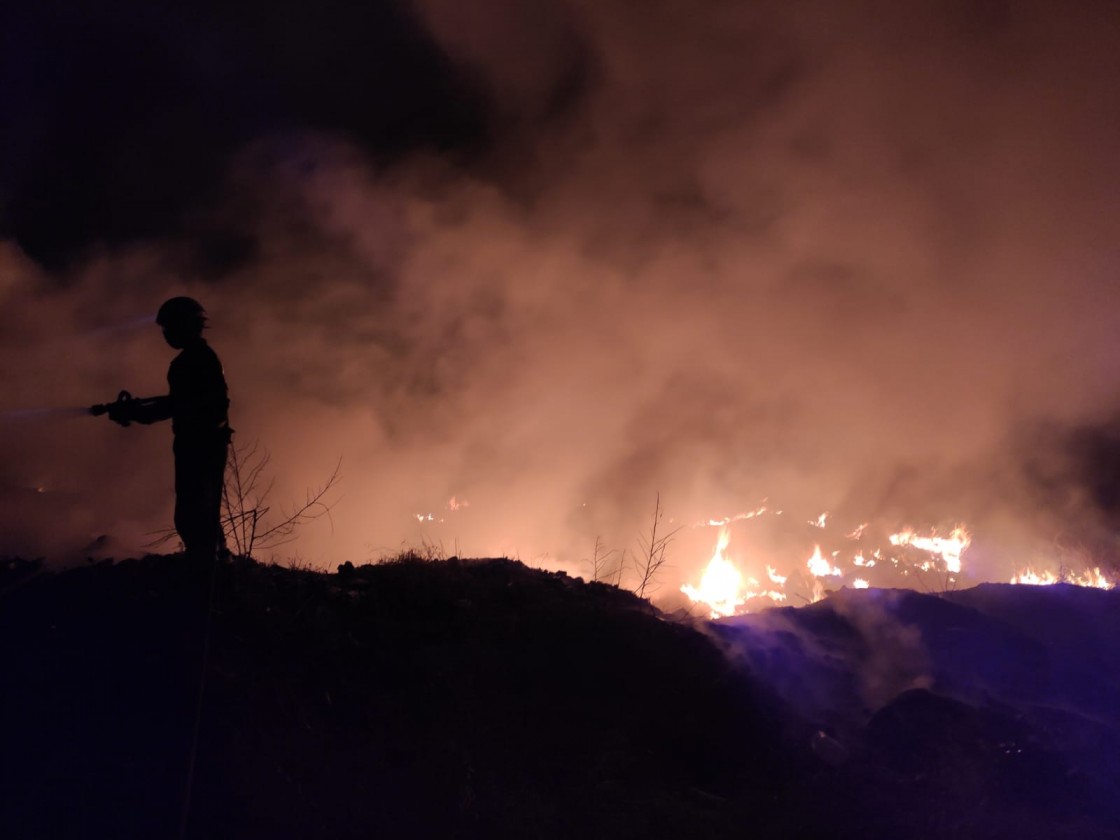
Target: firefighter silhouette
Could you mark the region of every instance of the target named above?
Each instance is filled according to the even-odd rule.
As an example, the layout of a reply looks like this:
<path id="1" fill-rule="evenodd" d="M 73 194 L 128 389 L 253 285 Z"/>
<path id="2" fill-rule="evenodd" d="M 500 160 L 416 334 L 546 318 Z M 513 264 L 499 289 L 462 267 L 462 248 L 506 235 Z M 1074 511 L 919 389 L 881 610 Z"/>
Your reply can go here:
<path id="1" fill-rule="evenodd" d="M 189 297 L 176 297 L 168 300 L 159 308 L 156 319 L 168 344 L 181 352 L 172 360 L 168 373 L 169 394 L 136 400 L 123 391 L 116 402 L 90 408 L 94 414 L 108 413 L 110 420 L 126 427 L 133 422 L 148 424 L 170 419 L 172 423 L 175 476 L 175 502 L 174 525 L 184 545 L 188 560 L 211 561 L 224 546 L 221 524 L 221 507 L 224 475 L 232 432 L 228 422 L 228 390 L 220 360 L 203 337 L 207 316 L 201 304 Z"/>

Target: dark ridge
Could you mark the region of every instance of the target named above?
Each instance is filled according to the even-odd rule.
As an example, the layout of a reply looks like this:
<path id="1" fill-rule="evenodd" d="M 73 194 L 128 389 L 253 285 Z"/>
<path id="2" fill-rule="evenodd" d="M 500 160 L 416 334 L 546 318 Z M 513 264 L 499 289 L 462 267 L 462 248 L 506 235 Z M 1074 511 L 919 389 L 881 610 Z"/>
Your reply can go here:
<path id="1" fill-rule="evenodd" d="M 324 574 L 244 563 L 220 567 L 214 590 L 212 630 L 188 828 L 190 837 L 633 837 L 732 836 L 748 812 L 774 812 L 779 751 L 761 701 L 701 632 L 663 619 L 649 604 L 615 588 L 537 571 L 508 560 L 425 562 L 410 560 Z M 47 574 L 10 564 L 0 591 L 0 653 L 6 685 L 0 703 L 4 732 L 0 834 L 9 837 L 174 837 L 184 796 L 201 668 L 209 576 L 186 571 L 180 558 L 150 557 Z"/>
<path id="2" fill-rule="evenodd" d="M 983 584 L 972 589 L 934 594 L 888 589 L 842 590 L 809 607 L 776 609 L 717 622 L 712 628 L 731 655 L 780 698 L 792 743 L 809 742 L 818 758 L 841 769 L 835 776 L 816 774 L 815 799 L 832 817 L 829 836 L 913 838 L 1120 838 L 1120 655 L 1114 642 L 1120 632 L 1120 593 L 1064 584 L 1045 586 Z"/>
<path id="3" fill-rule="evenodd" d="M 0 560 L 0 837 L 381 838 L 778 838 L 1103 840 L 1120 836 L 1120 698 L 1117 594 L 1069 587 L 986 586 L 935 596 L 900 590 L 843 590 L 810 607 L 776 609 L 715 623 L 670 618 L 625 590 L 536 570 L 505 559 L 428 561 L 409 554 L 391 562 L 324 573 L 238 561 L 193 571 L 180 556 L 95 563 L 51 573 L 36 562 Z"/>

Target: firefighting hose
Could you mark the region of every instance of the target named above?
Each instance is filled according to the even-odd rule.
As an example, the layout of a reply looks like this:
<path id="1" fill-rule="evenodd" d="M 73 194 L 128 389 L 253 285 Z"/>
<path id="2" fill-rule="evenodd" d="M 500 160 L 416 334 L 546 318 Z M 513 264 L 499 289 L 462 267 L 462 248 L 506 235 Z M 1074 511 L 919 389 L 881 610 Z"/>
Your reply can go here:
<path id="1" fill-rule="evenodd" d="M 31 423 L 76 416 L 99 416 L 108 414 L 110 419 L 124 427 L 133 422 L 142 422 L 141 418 L 150 413 L 165 397 L 134 398 L 127 390 L 122 390 L 113 402 L 80 407 L 45 407 L 23 408 L 0 410 L 0 421 L 15 423 Z"/>
<path id="2" fill-rule="evenodd" d="M 126 390 L 122 390 L 114 402 L 89 406 L 89 413 L 95 416 L 109 415 L 110 420 L 124 426 L 128 426 L 139 414 L 155 405 L 160 397 L 135 398 Z"/>

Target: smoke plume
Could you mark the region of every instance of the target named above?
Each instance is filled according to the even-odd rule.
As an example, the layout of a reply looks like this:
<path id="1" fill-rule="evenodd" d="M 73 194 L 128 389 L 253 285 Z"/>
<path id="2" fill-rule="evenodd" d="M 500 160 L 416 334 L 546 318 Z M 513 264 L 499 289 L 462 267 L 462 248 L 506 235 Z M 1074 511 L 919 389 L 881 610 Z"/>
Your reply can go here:
<path id="1" fill-rule="evenodd" d="M 328 567 L 426 543 L 469 556 L 503 554 L 583 573 L 597 536 L 622 549 L 648 528 L 656 494 L 679 533 L 672 577 L 686 579 L 705 561 L 715 535 L 690 526 L 770 502 L 788 510 L 935 524 L 968 523 L 980 534 L 1030 534 L 1013 552 L 1062 528 L 1040 503 L 1022 465 L 1048 439 L 1038 429 L 1101 425 L 1116 412 L 1119 210 L 1116 9 L 1108 4 L 919 2 L 903 4 L 542 1 L 532 3 L 421 0 L 416 20 L 488 104 L 486 144 L 465 156 L 422 145 L 387 162 L 345 134 L 315 125 L 251 137 L 227 160 L 221 192 L 202 215 L 239 247 L 219 273 L 181 230 L 95 251 L 66 272 L 45 270 L 9 240 L 0 254 L 5 407 L 71 406 L 160 392 L 171 353 L 155 328 L 120 329 L 176 293 L 197 296 L 211 315 L 210 341 L 226 365 L 237 442 L 259 441 L 272 452 L 274 510 L 323 481 L 340 457 L 342 479 L 331 516 L 305 528 L 281 553 Z M 5 422 L 2 482 L 8 503 L 5 550 L 74 553 L 105 533 L 124 554 L 171 520 L 169 429 L 121 429 L 89 418 Z M 978 576 L 1003 574 L 990 550 Z"/>

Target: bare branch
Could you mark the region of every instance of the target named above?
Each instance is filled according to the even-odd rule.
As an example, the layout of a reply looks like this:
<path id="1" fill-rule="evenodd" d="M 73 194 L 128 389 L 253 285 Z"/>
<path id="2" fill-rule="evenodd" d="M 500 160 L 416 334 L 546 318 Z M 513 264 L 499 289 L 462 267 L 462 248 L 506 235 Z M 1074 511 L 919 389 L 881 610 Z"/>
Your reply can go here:
<path id="1" fill-rule="evenodd" d="M 325 498 L 341 479 L 341 459 L 339 459 L 329 477 L 319 488 L 306 491 L 304 503 L 289 513 L 283 514 L 284 518 L 279 522 L 261 530 L 256 535 L 256 543 L 261 547 L 274 547 L 291 541 L 297 527 L 326 516 L 333 529 L 333 521 L 329 515 L 334 502 L 326 503 Z"/>
<path id="2" fill-rule="evenodd" d="M 321 487 L 307 491 L 303 503 L 290 512 L 281 511 L 281 520 L 274 523 L 267 520 L 271 509 L 266 502 L 274 487 L 272 478 L 261 490 L 265 468 L 271 463 L 271 454 L 266 450 L 261 451 L 258 441 L 242 447 L 231 447 L 223 490 L 223 525 L 227 540 L 239 556 L 251 556 L 258 548 L 269 548 L 291 542 L 298 527 L 325 516 L 330 520 L 330 510 L 335 501 L 328 501 L 327 497 L 341 479 L 341 457 L 326 481 Z"/>
<path id="3" fill-rule="evenodd" d="M 667 533 L 659 534 L 659 526 L 663 515 L 658 492 L 655 502 L 655 507 L 648 536 L 639 540 L 640 553 L 634 556 L 634 566 L 638 579 L 638 583 L 634 591 L 640 597 L 646 597 L 647 593 L 653 593 L 659 586 L 657 577 L 666 563 L 668 547 L 675 535 L 681 529 L 677 528 Z"/>
<path id="4" fill-rule="evenodd" d="M 623 549 L 619 555 L 619 562 L 613 573 L 615 579 L 613 584 L 620 589 L 629 557 L 629 553 L 627 549 Z"/>
<path id="5" fill-rule="evenodd" d="M 592 581 L 605 581 L 611 572 L 610 567 L 610 560 L 617 553 L 616 549 L 606 549 L 601 537 L 596 537 L 592 558 L 583 562 L 589 563 Z"/>

